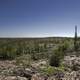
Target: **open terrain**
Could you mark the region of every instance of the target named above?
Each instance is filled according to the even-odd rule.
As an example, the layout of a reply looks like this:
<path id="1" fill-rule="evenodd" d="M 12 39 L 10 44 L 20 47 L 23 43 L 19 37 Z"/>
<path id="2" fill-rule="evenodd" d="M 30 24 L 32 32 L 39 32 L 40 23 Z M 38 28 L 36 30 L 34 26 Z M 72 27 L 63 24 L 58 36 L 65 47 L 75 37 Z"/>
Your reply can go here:
<path id="1" fill-rule="evenodd" d="M 74 40 L 73 38 L 63 37 L 53 37 L 49 38 L 0 38 L 0 80 L 80 80 L 80 58 L 79 53 L 80 55 L 79 46 L 77 51 L 74 50 Z M 79 44 L 79 37 L 78 39 L 78 46 Z"/>

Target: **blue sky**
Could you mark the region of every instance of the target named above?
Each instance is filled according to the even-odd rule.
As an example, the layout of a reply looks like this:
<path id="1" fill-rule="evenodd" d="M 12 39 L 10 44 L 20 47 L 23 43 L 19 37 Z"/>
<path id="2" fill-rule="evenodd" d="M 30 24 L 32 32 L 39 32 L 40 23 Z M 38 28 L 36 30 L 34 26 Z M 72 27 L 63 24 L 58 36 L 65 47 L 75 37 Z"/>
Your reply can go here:
<path id="1" fill-rule="evenodd" d="M 80 0 L 0 0 L 0 37 L 45 37 L 49 36 L 47 37 L 54 36 L 74 36 L 74 28 L 76 24 L 78 27 L 78 37 L 80 34 Z"/>

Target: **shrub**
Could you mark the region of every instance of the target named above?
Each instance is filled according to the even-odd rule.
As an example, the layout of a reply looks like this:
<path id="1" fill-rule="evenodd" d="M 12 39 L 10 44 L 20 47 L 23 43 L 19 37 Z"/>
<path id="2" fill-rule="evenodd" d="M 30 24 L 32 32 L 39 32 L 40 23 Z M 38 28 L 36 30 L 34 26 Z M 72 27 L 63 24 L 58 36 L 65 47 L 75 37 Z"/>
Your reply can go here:
<path id="1" fill-rule="evenodd" d="M 12 47 L 14 46 L 8 45 L 7 46 L 3 46 L 0 50 L 0 58 L 4 60 L 7 59 L 14 59 L 16 56 L 16 48 Z"/>
<path id="2" fill-rule="evenodd" d="M 60 58 L 59 54 L 55 52 L 51 57 L 50 60 L 50 62 L 49 62 L 51 66 L 58 67 L 59 67 L 60 62 Z"/>
<path id="3" fill-rule="evenodd" d="M 60 46 L 55 50 L 54 51 L 54 52 L 50 58 L 50 62 L 49 62 L 51 66 L 59 67 L 61 60 L 62 58 L 63 60 L 65 53 L 64 55 L 64 50 L 66 50 L 66 46 L 65 48 L 62 44 L 62 46 Z"/>
<path id="4" fill-rule="evenodd" d="M 23 55 L 19 57 L 16 58 L 16 63 L 19 67 L 20 66 L 26 67 L 31 65 L 31 57 L 28 53 L 27 55 Z"/>
<path id="5" fill-rule="evenodd" d="M 55 67 L 54 67 L 49 66 L 41 70 L 42 72 L 41 73 L 48 75 L 52 75 L 55 71 L 56 73 L 56 71 Z"/>
<path id="6" fill-rule="evenodd" d="M 48 67 L 46 67 L 42 69 L 41 68 L 41 73 L 45 74 L 46 75 L 50 75 L 50 76 L 56 73 L 60 72 L 64 72 L 64 68 L 62 66 L 58 67 L 46 66 Z"/>

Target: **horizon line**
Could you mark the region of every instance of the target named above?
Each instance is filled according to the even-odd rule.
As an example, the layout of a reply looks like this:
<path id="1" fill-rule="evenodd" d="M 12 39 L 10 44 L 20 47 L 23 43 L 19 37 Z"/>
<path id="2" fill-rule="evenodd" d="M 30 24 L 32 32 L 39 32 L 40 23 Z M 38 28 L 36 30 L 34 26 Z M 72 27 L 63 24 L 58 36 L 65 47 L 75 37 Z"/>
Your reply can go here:
<path id="1" fill-rule="evenodd" d="M 17 36 L 13 37 L 0 37 L 1 38 L 74 38 L 74 36 L 48 36 L 36 37 L 20 37 Z M 79 35 L 78 37 L 80 37 Z"/>

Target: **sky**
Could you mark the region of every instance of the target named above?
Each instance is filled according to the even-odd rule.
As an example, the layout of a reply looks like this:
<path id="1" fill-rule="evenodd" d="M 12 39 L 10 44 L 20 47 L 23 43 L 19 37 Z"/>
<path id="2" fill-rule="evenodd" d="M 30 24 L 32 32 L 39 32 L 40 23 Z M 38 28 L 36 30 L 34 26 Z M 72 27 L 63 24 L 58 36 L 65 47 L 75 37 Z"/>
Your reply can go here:
<path id="1" fill-rule="evenodd" d="M 78 36 L 80 36 L 80 0 L 0 0 L 0 37 L 46 37 L 61 36 L 70 37 L 74 36 L 74 31 L 75 25 L 77 25 L 78 31 Z"/>

